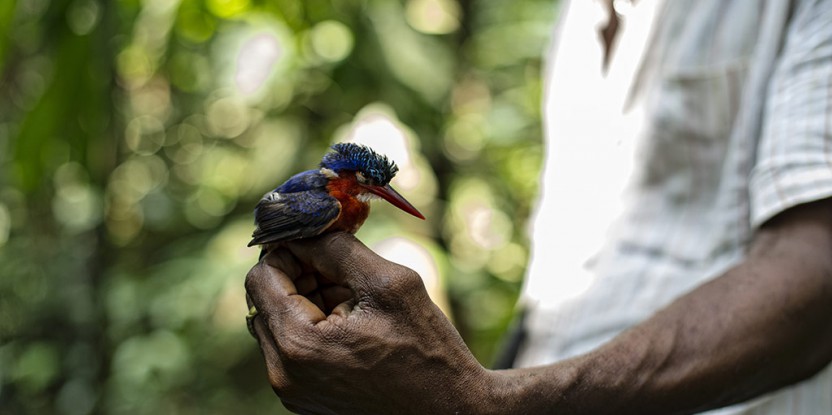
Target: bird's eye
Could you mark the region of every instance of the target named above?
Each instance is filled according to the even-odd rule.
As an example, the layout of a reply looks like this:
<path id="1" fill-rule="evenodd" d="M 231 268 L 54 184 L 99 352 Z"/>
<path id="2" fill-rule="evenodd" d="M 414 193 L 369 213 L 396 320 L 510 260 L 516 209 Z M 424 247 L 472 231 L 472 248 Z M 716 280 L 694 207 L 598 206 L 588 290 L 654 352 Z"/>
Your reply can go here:
<path id="1" fill-rule="evenodd" d="M 367 184 L 368 182 L 367 178 L 360 172 L 356 172 L 356 178 L 359 183 L 363 184 Z"/>

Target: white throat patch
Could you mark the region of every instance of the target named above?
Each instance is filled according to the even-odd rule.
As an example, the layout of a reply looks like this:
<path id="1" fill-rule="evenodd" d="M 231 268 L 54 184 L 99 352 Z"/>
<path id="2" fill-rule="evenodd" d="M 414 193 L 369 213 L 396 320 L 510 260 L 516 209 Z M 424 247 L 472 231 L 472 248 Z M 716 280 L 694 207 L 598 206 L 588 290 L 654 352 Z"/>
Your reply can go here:
<path id="1" fill-rule="evenodd" d="M 367 203 L 371 201 L 372 200 L 376 200 L 380 199 L 380 197 L 370 192 L 362 192 L 357 195 L 356 198 L 357 199 L 362 202 Z"/>

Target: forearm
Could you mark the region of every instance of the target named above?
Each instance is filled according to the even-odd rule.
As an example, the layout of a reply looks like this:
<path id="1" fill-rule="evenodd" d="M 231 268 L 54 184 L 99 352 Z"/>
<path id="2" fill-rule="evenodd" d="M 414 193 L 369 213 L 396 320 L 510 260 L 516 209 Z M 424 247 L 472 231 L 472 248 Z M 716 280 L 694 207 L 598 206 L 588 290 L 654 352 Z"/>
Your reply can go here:
<path id="1" fill-rule="evenodd" d="M 493 373 L 506 391 L 506 401 L 519 413 L 557 412 L 562 413 L 688 413 L 738 402 L 801 380 L 823 368 L 832 357 L 832 278 L 826 258 L 818 262 L 816 248 L 828 246 L 825 233 L 810 229 L 802 244 L 794 244 L 794 238 L 762 236 L 748 259 L 723 275 L 680 298 L 643 323 L 626 331 L 604 346 L 586 355 L 545 367 Z"/>
<path id="2" fill-rule="evenodd" d="M 807 377 L 827 364 L 832 353 L 832 246 L 832 199 L 795 210 L 766 226 L 756 238 L 746 261 L 674 302 L 643 323 L 628 330 L 594 352 L 549 366 L 506 371 L 487 371 L 480 366 L 440 310 L 431 303 L 420 277 L 413 271 L 380 258 L 350 234 L 336 233 L 315 239 L 295 241 L 266 255 L 246 276 L 246 291 L 259 312 L 254 325 L 273 389 L 290 410 L 307 413 L 556 413 L 561 414 L 686 413 L 739 401 Z M 316 302 L 337 305 L 328 314 Z"/>

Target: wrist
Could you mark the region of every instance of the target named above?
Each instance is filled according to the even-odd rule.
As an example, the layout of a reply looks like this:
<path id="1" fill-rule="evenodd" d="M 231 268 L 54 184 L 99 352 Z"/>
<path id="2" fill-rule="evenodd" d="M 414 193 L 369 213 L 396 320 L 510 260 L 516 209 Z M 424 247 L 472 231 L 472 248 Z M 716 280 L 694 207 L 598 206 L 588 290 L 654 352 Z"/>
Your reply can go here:
<path id="1" fill-rule="evenodd" d="M 531 368 L 488 371 L 488 382 L 487 395 L 480 402 L 488 406 L 478 413 L 493 414 L 511 414 L 544 413 L 550 412 L 558 406 L 558 402 L 563 395 L 562 391 L 566 382 L 564 374 L 554 370 L 552 365 Z"/>
<path id="2" fill-rule="evenodd" d="M 490 370 L 483 368 L 475 380 L 466 389 L 469 393 L 466 394 L 465 413 L 488 415 L 519 413 L 515 411 L 516 406 L 514 404 L 517 400 L 517 393 L 519 390 L 519 383 L 515 377 L 503 370 Z"/>
<path id="3" fill-rule="evenodd" d="M 603 413 L 603 402 L 588 402 L 582 398 L 587 389 L 587 379 L 592 377 L 591 366 L 587 358 L 579 357 L 553 364 L 528 368 L 490 371 L 491 396 L 494 403 L 489 413 L 512 414 L 549 413 L 555 410 L 560 414 L 583 413 Z"/>

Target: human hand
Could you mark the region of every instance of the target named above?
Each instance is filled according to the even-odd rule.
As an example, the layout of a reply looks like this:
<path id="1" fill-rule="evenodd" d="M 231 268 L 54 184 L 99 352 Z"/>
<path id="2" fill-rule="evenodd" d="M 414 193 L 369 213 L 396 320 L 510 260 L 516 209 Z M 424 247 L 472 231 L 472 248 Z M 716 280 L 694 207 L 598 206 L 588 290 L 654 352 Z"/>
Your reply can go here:
<path id="1" fill-rule="evenodd" d="M 251 269 L 246 279 L 247 300 L 260 312 L 254 320 L 255 333 L 265 358 L 269 380 L 274 390 L 288 409 L 300 413 L 360 413 L 365 414 L 414 413 L 485 413 L 498 407 L 492 404 L 494 376 L 477 362 L 452 325 L 428 296 L 421 279 L 414 271 L 381 258 L 350 234 L 336 233 L 313 239 L 295 241 L 273 250 Z"/>

